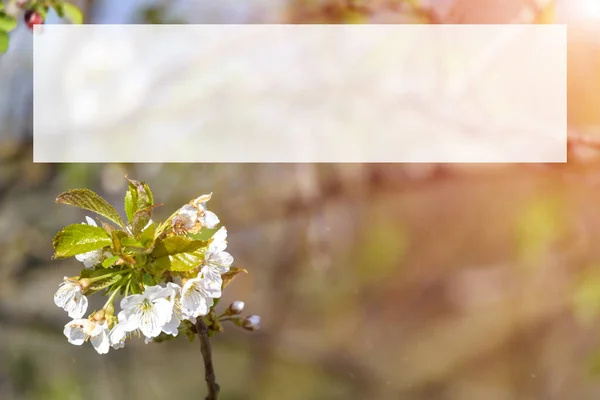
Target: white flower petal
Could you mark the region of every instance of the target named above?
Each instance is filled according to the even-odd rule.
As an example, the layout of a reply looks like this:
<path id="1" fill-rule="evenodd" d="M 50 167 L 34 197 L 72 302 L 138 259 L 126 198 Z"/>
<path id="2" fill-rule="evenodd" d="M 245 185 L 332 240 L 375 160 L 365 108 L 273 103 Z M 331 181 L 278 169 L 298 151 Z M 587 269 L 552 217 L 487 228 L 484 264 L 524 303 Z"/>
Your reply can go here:
<path id="1" fill-rule="evenodd" d="M 178 328 L 180 324 L 180 319 L 173 314 L 173 316 L 170 321 L 165 324 L 162 328 L 162 332 L 169 334 L 173 336 L 177 336 L 178 334 Z"/>
<path id="2" fill-rule="evenodd" d="M 64 307 L 64 310 L 67 311 L 69 318 L 81 318 L 85 313 L 87 309 L 88 305 L 88 301 L 86 295 L 85 297 L 80 291 L 73 299 L 73 300 Z"/>
<path id="3" fill-rule="evenodd" d="M 144 301 L 145 297 L 143 294 L 133 294 L 135 295 L 130 295 L 122 299 L 120 305 L 122 310 L 123 310 L 134 307 L 138 305 Z"/>
<path id="4" fill-rule="evenodd" d="M 168 287 L 164 287 L 157 285 L 155 286 L 150 286 L 145 288 L 144 292 L 144 296 L 151 301 L 158 299 L 165 299 L 169 297 L 172 293 L 172 289 Z"/>
<path id="5" fill-rule="evenodd" d="M 69 282 L 65 276 L 65 281 L 60 286 L 54 296 L 54 301 L 57 306 L 64 309 L 68 314 L 70 318 L 78 319 L 84 315 L 88 306 L 88 301 L 85 295 L 84 296 L 79 285 L 70 281 Z"/>
<path id="6" fill-rule="evenodd" d="M 198 277 L 187 281 L 182 289 L 181 300 L 182 309 L 188 317 L 196 317 L 208 314 L 210 308 L 214 303 L 213 299 L 215 293 L 216 285 L 205 279 Z M 219 298 L 220 296 L 220 287 L 219 289 Z"/>
<path id="7" fill-rule="evenodd" d="M 212 268 L 216 270 L 221 274 L 228 272 L 234 260 L 232 256 L 227 252 L 222 252 L 214 254 L 210 254 L 205 264 L 208 265 Z"/>
<path id="8" fill-rule="evenodd" d="M 63 332 L 67 339 L 69 343 L 76 345 L 82 345 L 89 336 L 89 333 L 92 329 L 90 321 L 86 319 L 75 319 L 65 325 Z"/>
<path id="9" fill-rule="evenodd" d="M 159 335 L 162 329 L 162 325 L 159 320 L 159 318 L 154 309 L 149 309 L 141 314 L 137 314 L 133 317 L 137 320 L 137 324 L 140 330 L 147 338 L 151 338 L 155 337 Z"/>
<path id="10" fill-rule="evenodd" d="M 225 250 L 227 246 L 227 230 L 225 227 L 221 227 L 212 237 L 208 249 L 208 253 L 216 253 L 221 252 Z"/>
<path id="11" fill-rule="evenodd" d="M 125 344 L 126 334 L 126 330 L 124 329 L 124 325 L 119 322 L 112 329 L 109 334 L 109 339 L 111 346 L 115 349 L 123 348 Z M 119 313 L 119 317 L 122 315 Z"/>
<path id="12" fill-rule="evenodd" d="M 159 335 L 164 325 L 171 320 L 173 312 L 174 302 L 169 299 L 173 292 L 172 287 L 151 286 L 146 288 L 143 294 L 129 296 L 121 301 L 121 306 L 123 310 L 119 313 L 119 323 L 123 325 L 124 330 L 130 332 L 138 329 L 147 337 L 151 338 Z"/>
<path id="13" fill-rule="evenodd" d="M 86 218 L 87 224 L 92 226 L 97 227 L 97 226 L 96 222 L 90 217 L 88 216 L 84 217 Z"/>
<path id="14" fill-rule="evenodd" d="M 84 264 L 85 268 L 92 268 L 97 265 L 104 261 L 105 257 L 103 250 L 99 249 L 100 250 L 95 250 L 88 252 L 76 255 L 75 256 L 76 259 Z"/>
<path id="15" fill-rule="evenodd" d="M 204 279 L 211 281 L 215 283 L 215 285 L 222 285 L 222 278 L 220 273 L 217 268 L 213 268 L 209 265 L 204 265 L 206 266 L 202 267 L 201 272 L 203 275 Z"/>
<path id="16" fill-rule="evenodd" d="M 177 215 L 172 221 L 172 226 L 180 224 L 186 229 L 190 229 L 195 226 L 196 222 L 198 219 L 198 212 L 197 208 L 189 204 L 182 207 L 177 214 Z"/>
<path id="17" fill-rule="evenodd" d="M 203 216 L 200 220 L 204 226 L 210 229 L 214 229 L 219 223 L 220 221 L 216 214 L 210 211 L 206 210 Z"/>
<path id="18" fill-rule="evenodd" d="M 99 332 L 91 337 L 91 342 L 93 346 L 99 354 L 105 354 L 109 352 L 110 346 L 110 341 L 109 336 L 110 332 L 106 323 L 98 324 L 97 325 L 99 329 Z"/>
<path id="19" fill-rule="evenodd" d="M 58 289 L 54 296 L 54 301 L 57 306 L 63 309 L 67 303 L 71 301 L 75 295 L 75 293 L 77 286 L 74 282 L 67 281 L 67 277 L 64 277 L 65 281 L 60 284 Z"/>

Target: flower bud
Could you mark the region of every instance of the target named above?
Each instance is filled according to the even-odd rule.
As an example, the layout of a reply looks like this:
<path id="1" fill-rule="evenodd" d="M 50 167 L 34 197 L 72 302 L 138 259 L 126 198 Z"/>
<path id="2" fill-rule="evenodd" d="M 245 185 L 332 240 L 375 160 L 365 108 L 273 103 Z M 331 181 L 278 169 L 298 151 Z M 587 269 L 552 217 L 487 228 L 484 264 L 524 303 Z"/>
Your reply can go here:
<path id="1" fill-rule="evenodd" d="M 261 320 L 260 316 L 256 315 L 251 315 L 247 317 L 243 320 L 242 326 L 243 328 L 250 331 L 255 331 L 259 329 L 260 327 L 260 320 Z"/>
<path id="2" fill-rule="evenodd" d="M 114 316 L 114 305 L 111 301 L 105 308 L 105 316 L 109 317 Z"/>
<path id="3" fill-rule="evenodd" d="M 240 314 L 243 310 L 245 305 L 243 301 L 235 301 L 230 304 L 230 305 L 226 311 L 227 316 L 228 315 L 236 315 Z"/>
<path id="4" fill-rule="evenodd" d="M 102 309 L 98 311 L 97 311 L 90 316 L 92 319 L 98 322 L 100 322 L 104 320 L 105 318 L 105 311 L 106 310 Z"/>
<path id="5" fill-rule="evenodd" d="M 78 283 L 82 290 L 84 293 L 91 284 L 92 283 L 90 279 L 86 278 L 84 278 L 80 280 L 79 279 Z"/>

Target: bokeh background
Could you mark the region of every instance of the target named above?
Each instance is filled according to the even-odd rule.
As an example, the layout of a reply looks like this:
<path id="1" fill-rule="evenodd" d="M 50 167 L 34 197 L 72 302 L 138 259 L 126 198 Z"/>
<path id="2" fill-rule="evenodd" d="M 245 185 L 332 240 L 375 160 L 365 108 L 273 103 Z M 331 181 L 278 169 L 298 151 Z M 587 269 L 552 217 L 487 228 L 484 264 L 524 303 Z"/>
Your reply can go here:
<path id="1" fill-rule="evenodd" d="M 230 231 L 229 246 L 237 265 L 251 272 L 235 279 L 220 305 L 239 299 L 246 302 L 247 311 L 262 315 L 262 331 L 250 334 L 232 326 L 213 340 L 216 371 L 224 399 L 336 399 L 429 400 L 596 399 L 600 394 L 599 366 L 600 328 L 596 314 L 600 305 L 600 157 L 600 33 L 600 3 L 590 0 L 543 1 L 509 0 L 380 1 L 360 2 L 290 0 L 153 2 L 111 0 L 82 3 L 89 23 L 554 23 L 569 24 L 569 163 L 552 165 L 306 164 L 271 165 L 179 164 L 154 165 L 32 164 L 32 127 L 31 36 L 22 26 L 15 34 L 12 51 L 0 58 L 0 363 L 0 399 L 202 399 L 205 391 L 199 344 L 183 338 L 155 345 L 131 340 L 125 348 L 100 357 L 90 346 L 69 346 L 61 331 L 68 317 L 53 304 L 52 296 L 63 276 L 74 275 L 81 265 L 75 260 L 51 261 L 51 238 L 62 226 L 83 220 L 85 213 L 53 202 L 63 190 L 79 187 L 93 188 L 121 210 L 126 175 L 149 183 L 162 207 L 155 212 L 158 219 L 200 194 L 214 192 L 210 205 Z"/>

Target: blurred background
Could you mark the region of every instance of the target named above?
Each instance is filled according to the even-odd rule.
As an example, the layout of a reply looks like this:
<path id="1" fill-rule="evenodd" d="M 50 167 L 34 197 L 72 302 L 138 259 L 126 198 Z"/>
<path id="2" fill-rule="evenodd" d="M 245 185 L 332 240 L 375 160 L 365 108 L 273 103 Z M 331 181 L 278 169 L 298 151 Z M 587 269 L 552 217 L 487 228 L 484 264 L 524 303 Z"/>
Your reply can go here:
<path id="1" fill-rule="evenodd" d="M 251 335 L 232 326 L 213 340 L 215 365 L 223 400 L 248 399 L 377 399 L 428 400 L 597 399 L 600 395 L 600 357 L 600 327 L 597 316 L 600 304 L 600 152 L 600 3 L 596 0 L 537 1 L 533 0 L 327 1 L 314 0 L 182 1 L 89 0 L 81 3 L 89 23 L 567 23 L 569 31 L 569 163 L 548 165 L 310 164 L 293 165 L 183 164 L 32 164 L 32 125 L 31 34 L 22 26 L 13 35 L 10 52 L 0 57 L 0 333 L 0 399 L 204 399 L 205 389 L 199 341 L 190 344 L 184 337 L 155 345 L 131 340 L 125 348 L 100 357 L 91 346 L 70 346 L 61 332 L 68 317 L 53 304 L 52 297 L 63 276 L 75 275 L 81 266 L 75 259 L 52 261 L 51 237 L 63 226 L 83 220 L 86 214 L 75 208 L 53 204 L 56 196 L 69 188 L 86 187 L 96 190 L 122 211 L 125 175 L 148 182 L 162 206 L 154 214 L 158 220 L 201 193 L 214 192 L 210 205 L 230 231 L 229 248 L 238 266 L 250 270 L 227 289 L 220 308 L 235 300 L 245 300 L 247 312 L 262 315 L 262 330 Z"/>

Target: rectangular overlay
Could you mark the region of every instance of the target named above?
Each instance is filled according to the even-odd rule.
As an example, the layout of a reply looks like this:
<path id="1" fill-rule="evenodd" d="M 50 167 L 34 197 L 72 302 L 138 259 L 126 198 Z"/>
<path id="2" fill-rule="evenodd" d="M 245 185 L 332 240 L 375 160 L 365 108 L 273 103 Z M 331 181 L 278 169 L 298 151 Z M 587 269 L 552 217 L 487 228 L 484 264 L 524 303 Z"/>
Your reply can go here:
<path id="1" fill-rule="evenodd" d="M 566 27 L 560 25 L 80 25 L 38 26 L 34 41 L 34 162 L 530 162 L 566 162 Z"/>

